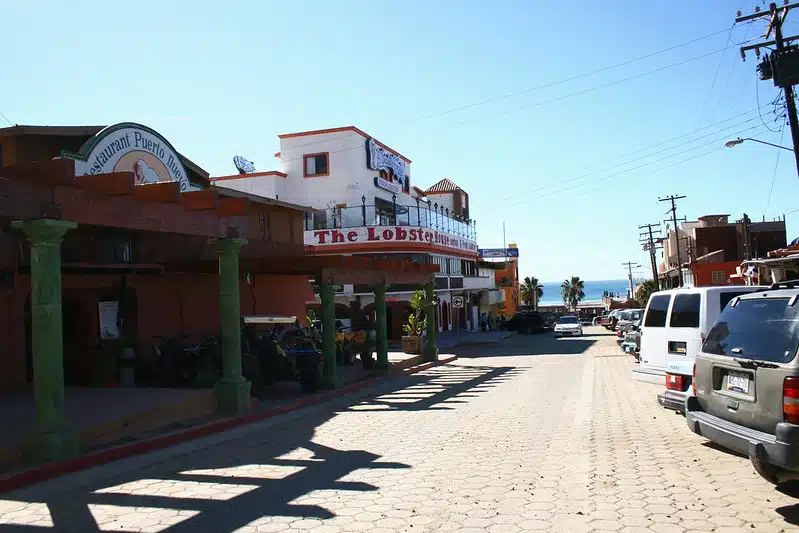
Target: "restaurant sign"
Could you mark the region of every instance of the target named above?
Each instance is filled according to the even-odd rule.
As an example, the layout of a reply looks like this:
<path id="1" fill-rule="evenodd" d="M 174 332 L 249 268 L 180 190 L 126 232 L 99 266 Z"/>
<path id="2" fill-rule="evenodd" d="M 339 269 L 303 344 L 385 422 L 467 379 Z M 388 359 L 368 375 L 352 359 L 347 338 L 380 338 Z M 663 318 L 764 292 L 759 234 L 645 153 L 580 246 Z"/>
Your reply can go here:
<path id="1" fill-rule="evenodd" d="M 160 182 L 175 181 L 179 183 L 181 192 L 196 189 L 190 184 L 187 173 L 177 152 L 161 135 L 147 127 L 133 123 L 120 123 L 103 129 L 83 145 L 78 153 L 62 152 L 61 156 L 75 160 L 75 172 L 76 176 L 102 174 L 117 172 L 134 172 L 136 185 Z"/>
<path id="2" fill-rule="evenodd" d="M 477 246 L 476 242 L 460 236 L 425 228 L 402 226 L 375 226 L 343 229 L 310 230 L 305 232 L 305 244 L 320 247 L 342 245 L 352 245 L 374 243 L 393 243 L 430 244 L 435 246 L 451 248 L 467 252 L 477 253 Z"/>
<path id="3" fill-rule="evenodd" d="M 492 249 L 479 249 L 479 258 L 519 258 L 519 248 L 505 248 L 501 249 L 496 248 Z"/>

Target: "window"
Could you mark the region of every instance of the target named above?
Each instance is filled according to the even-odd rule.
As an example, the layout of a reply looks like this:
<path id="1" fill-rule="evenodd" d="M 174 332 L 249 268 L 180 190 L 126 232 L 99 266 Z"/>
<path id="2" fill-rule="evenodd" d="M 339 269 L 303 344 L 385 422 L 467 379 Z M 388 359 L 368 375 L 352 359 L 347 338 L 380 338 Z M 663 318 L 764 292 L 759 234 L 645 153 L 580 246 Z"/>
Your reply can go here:
<path id="1" fill-rule="evenodd" d="M 403 187 L 405 192 L 409 194 L 410 194 L 410 179 L 408 175 L 405 175 L 404 185 Z"/>
<path id="2" fill-rule="evenodd" d="M 310 177 L 329 176 L 329 152 L 313 154 L 307 154 L 303 156 L 304 168 L 304 177 Z"/>
<path id="3" fill-rule="evenodd" d="M 726 281 L 726 277 L 724 271 L 712 271 L 712 278 L 711 280 L 713 285 L 723 285 Z"/>
<path id="4" fill-rule="evenodd" d="M 794 359 L 799 341 L 799 308 L 789 306 L 787 298 L 742 299 L 735 307 L 726 307 L 709 333 L 702 350 L 710 354 L 786 363 Z"/>
<path id="5" fill-rule="evenodd" d="M 741 292 L 743 291 L 731 291 L 729 292 L 724 292 L 719 295 L 720 305 L 720 311 L 723 311 L 727 304 L 735 298 L 744 294 L 748 293 L 747 291 Z"/>
<path id="6" fill-rule="evenodd" d="M 701 294 L 683 294 L 675 296 L 675 298 L 669 323 L 671 327 L 680 328 L 695 328 L 699 327 Z"/>
<path id="7" fill-rule="evenodd" d="M 644 324 L 645 327 L 665 327 L 667 311 L 671 300 L 671 295 L 661 295 L 659 296 L 652 296 L 647 311 Z"/>

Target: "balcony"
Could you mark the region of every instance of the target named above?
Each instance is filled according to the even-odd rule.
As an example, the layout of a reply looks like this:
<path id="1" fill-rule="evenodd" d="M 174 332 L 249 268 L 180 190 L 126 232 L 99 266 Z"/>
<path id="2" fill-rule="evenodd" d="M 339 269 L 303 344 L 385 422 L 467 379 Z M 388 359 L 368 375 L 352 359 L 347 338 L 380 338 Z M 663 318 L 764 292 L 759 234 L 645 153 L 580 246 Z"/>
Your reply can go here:
<path id="1" fill-rule="evenodd" d="M 476 224 L 474 220 L 454 216 L 445 208 L 439 208 L 422 203 L 418 205 L 403 205 L 386 202 L 381 204 L 328 209 L 314 213 L 306 213 L 305 222 L 305 230 L 341 229 L 384 226 L 404 226 L 429 229 L 459 236 L 469 240 L 476 241 Z"/>

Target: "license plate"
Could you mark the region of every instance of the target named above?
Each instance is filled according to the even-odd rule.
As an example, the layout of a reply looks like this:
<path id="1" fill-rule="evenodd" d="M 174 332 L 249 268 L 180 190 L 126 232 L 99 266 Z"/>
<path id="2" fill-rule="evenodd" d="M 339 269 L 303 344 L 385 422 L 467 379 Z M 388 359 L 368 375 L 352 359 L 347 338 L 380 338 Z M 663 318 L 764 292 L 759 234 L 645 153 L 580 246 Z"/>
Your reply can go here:
<path id="1" fill-rule="evenodd" d="M 748 393 L 749 385 L 749 376 L 746 374 L 734 372 L 730 372 L 728 375 L 727 386 L 727 390 L 732 392 L 736 392 L 746 394 Z"/>

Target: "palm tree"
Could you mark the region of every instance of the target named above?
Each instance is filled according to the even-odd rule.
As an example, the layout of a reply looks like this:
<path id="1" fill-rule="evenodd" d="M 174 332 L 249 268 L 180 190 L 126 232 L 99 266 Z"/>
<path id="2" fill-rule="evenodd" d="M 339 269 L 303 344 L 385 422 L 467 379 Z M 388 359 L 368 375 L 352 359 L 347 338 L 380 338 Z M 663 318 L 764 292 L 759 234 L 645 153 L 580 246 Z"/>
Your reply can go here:
<path id="1" fill-rule="evenodd" d="M 572 276 L 571 278 L 564 280 L 561 286 L 562 296 L 564 304 L 568 305 L 571 310 L 576 310 L 578 303 L 585 297 L 584 288 L 584 282 L 577 276 Z"/>
<path id="2" fill-rule="evenodd" d="M 525 277 L 520 289 L 522 300 L 528 305 L 533 305 L 534 301 L 538 303 L 543 295 L 543 287 L 539 282 L 538 278 L 534 277 Z"/>
<path id="3" fill-rule="evenodd" d="M 635 298 L 640 308 L 645 308 L 647 304 L 652 293 L 657 292 L 659 289 L 658 284 L 653 280 L 645 280 L 641 285 L 636 293 Z"/>

